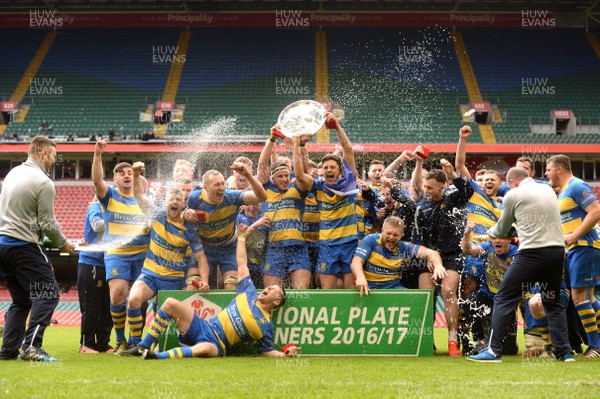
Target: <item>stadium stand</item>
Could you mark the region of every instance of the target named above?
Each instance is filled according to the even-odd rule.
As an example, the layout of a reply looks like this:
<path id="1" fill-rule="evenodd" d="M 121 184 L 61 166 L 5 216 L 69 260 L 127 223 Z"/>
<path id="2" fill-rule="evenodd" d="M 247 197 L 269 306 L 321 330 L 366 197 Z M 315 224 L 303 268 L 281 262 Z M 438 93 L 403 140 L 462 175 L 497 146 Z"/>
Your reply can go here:
<path id="1" fill-rule="evenodd" d="M 61 29 L 29 91 L 28 100 L 34 104 L 25 122 L 10 124 L 8 130 L 23 134 L 36 134 L 41 121 L 46 120 L 53 125 L 52 135 L 81 134 L 107 134 L 112 127 L 119 134 L 141 134 L 143 130 L 152 131 L 151 123 L 139 123 L 139 113 L 145 110 L 147 104 L 159 100 L 169 71 L 169 64 L 153 64 L 153 56 L 156 51 L 168 51 L 168 47 L 176 46 L 179 29 L 114 29 Z M 25 53 L 20 58 L 27 58 Z"/>
<path id="2" fill-rule="evenodd" d="M 231 131 L 218 133 L 223 135 L 235 133 L 239 135 L 265 134 L 276 121 L 280 111 L 293 101 L 315 98 L 315 34 L 313 29 L 294 30 L 269 28 L 192 29 L 188 52 L 179 87 L 177 102 L 186 101 L 185 126 L 179 129 L 175 126 L 168 128 L 172 135 L 186 134 L 200 126 L 204 126 L 225 117 L 235 117 L 235 126 L 231 126 Z"/>
<path id="3" fill-rule="evenodd" d="M 4 101 L 8 101 L 22 76 L 24 71 L 33 57 L 37 49 L 45 36 L 45 32 L 40 30 L 24 29 L 3 29 L 2 36 L 6 43 L 19 43 L 19 46 L 13 46 L 9 56 L 5 56 L 0 64 L 0 73 L 3 77 L 0 80 L 0 97 Z"/>
<path id="4" fill-rule="evenodd" d="M 549 122 L 551 109 L 572 110 L 577 118 L 585 123 L 592 118 L 598 119 L 600 107 L 600 100 L 597 95 L 600 89 L 600 63 L 582 29 L 497 29 L 485 30 L 476 28 L 468 29 L 461 29 L 482 94 L 489 101 L 497 104 L 506 118 L 506 122 L 494 124 L 494 129 L 499 143 L 596 143 L 600 142 L 600 134 L 578 134 L 573 137 L 563 137 L 552 134 L 539 134 L 531 135 L 529 125 L 530 118 Z"/>
<path id="5" fill-rule="evenodd" d="M 83 186 L 65 185 L 56 184 L 55 215 L 63 232 L 68 239 L 79 241 L 83 236 L 83 231 L 84 221 L 88 205 L 94 196 L 94 188 L 90 185 Z"/>
<path id="6" fill-rule="evenodd" d="M 345 28 L 327 29 L 328 40 L 330 96 L 334 101 L 338 101 L 349 115 L 344 125 L 351 139 L 356 142 L 455 142 L 455 129 L 461 122 L 457 98 L 466 96 L 466 90 L 448 29 L 438 28 L 377 28 L 362 30 Z M 474 137 L 472 142 L 477 142 L 478 138 Z"/>
<path id="7" fill-rule="evenodd" d="M 191 29 L 181 74 L 173 74 L 179 84 L 166 86 L 171 64 L 155 56 L 174 55 L 182 30 L 174 28 L 84 28 L 60 30 L 22 103 L 32 105 L 24 121 L 10 123 L 7 132 L 22 135 L 37 135 L 42 119 L 54 126 L 48 135 L 105 136 L 111 128 L 119 135 L 131 136 L 154 130 L 151 122 L 140 122 L 140 114 L 153 112 L 150 106 L 164 96 L 172 96 L 184 109 L 183 123 L 169 123 L 167 134 L 172 140 L 182 135 L 198 134 L 199 129 L 226 119 L 215 135 L 257 136 L 269 130 L 282 108 L 299 99 L 320 97 L 329 98 L 345 110 L 344 127 L 354 143 L 418 142 L 450 143 L 455 141 L 455 130 L 462 122 L 458 105 L 468 102 L 467 91 L 449 30 L 445 28 L 329 28 L 318 31 L 314 28 L 280 29 L 274 27 Z M 529 134 L 530 119 L 548 122 L 551 109 L 571 109 L 580 123 L 585 124 L 600 118 L 600 63 L 583 29 L 557 29 L 549 30 L 462 28 L 461 33 L 483 98 L 498 106 L 503 120 L 493 125 L 497 143 L 599 143 L 600 135 L 591 133 L 565 137 L 549 134 Z M 10 97 L 44 37 L 44 31 L 29 29 L 6 29 L 6 36 L 22 43 L 1 66 L 0 94 L 6 99 Z M 527 81 L 548 94 L 522 94 Z M 319 58 L 318 34 L 325 38 L 325 57 Z M 475 134 L 471 142 L 481 142 L 481 135 Z"/>

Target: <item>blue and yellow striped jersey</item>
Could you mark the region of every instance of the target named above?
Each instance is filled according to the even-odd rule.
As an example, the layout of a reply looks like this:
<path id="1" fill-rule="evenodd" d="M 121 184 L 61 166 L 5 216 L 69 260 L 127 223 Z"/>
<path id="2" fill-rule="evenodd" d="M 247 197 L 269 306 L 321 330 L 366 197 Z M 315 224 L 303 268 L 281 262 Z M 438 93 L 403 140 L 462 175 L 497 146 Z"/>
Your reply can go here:
<path id="1" fill-rule="evenodd" d="M 341 244 L 357 240 L 358 236 L 356 209 L 356 194 L 342 196 L 332 193 L 324 184 L 323 179 L 318 178 L 314 180 L 312 191 L 318 202 L 320 214 L 320 233 L 319 237 L 321 245 Z"/>
<path id="2" fill-rule="evenodd" d="M 467 211 L 467 220 L 470 221 L 475 222 L 475 229 L 471 234 L 471 241 L 477 243 L 481 243 L 489 240 L 490 238 L 485 235 L 486 231 L 497 223 L 502 213 L 502 203 L 495 200 L 495 198 L 491 198 L 486 195 L 475 180 L 471 178 L 470 182 L 474 190 L 474 194 L 470 197 L 469 202 L 464 206 Z"/>
<path id="3" fill-rule="evenodd" d="M 369 201 L 364 200 L 362 196 L 362 191 L 357 194 L 356 205 L 356 213 L 357 223 L 358 239 L 360 240 L 367 235 L 371 233 L 369 226 L 367 222 L 369 214 L 368 208 L 369 204 Z"/>
<path id="4" fill-rule="evenodd" d="M 99 219 L 103 219 L 103 212 L 101 204 L 98 202 L 91 202 L 87 210 L 84 225 L 84 240 L 91 245 L 99 242 L 99 234 L 92 229 L 92 221 Z M 86 251 L 84 250 L 79 253 L 79 263 L 97 266 L 104 266 L 104 251 Z"/>
<path id="5" fill-rule="evenodd" d="M 243 200 L 244 192 L 237 190 L 225 190 L 224 198 L 221 204 L 216 205 L 209 202 L 205 192 L 201 189 L 197 189 L 192 192 L 188 199 L 188 208 L 206 212 L 206 222 L 198 222 L 198 232 L 200 239 L 204 245 L 214 246 L 232 243 L 235 237 L 236 227 L 236 221 L 240 206 L 244 204 Z"/>
<path id="6" fill-rule="evenodd" d="M 108 191 L 104 198 L 99 198 L 101 204 L 104 210 L 105 233 L 102 240 L 108 244 L 105 259 L 118 259 L 122 258 L 131 261 L 144 259 L 148 250 L 149 242 L 149 231 L 147 225 L 149 219 L 141 210 L 134 196 L 124 195 L 112 186 L 108 186 Z"/>
<path id="7" fill-rule="evenodd" d="M 150 245 L 144 264 L 143 274 L 152 274 L 163 277 L 184 277 L 189 265 L 185 258 L 190 247 L 193 254 L 203 251 L 202 245 L 200 244 L 198 236 L 194 228 L 190 223 L 186 222 L 182 224 L 173 222 L 167 219 L 167 211 L 156 209 L 156 217 L 152 224 L 150 235 Z"/>
<path id="8" fill-rule="evenodd" d="M 299 190 L 296 183 L 292 183 L 286 191 L 279 190 L 270 180 L 263 185 L 267 194 L 267 200 L 261 203 L 261 208 L 264 214 L 268 216 L 271 221 L 269 235 L 269 246 L 276 247 L 281 247 L 295 245 L 304 245 L 304 239 L 302 233 L 302 217 L 304 210 L 304 202 L 307 192 Z"/>
<path id="9" fill-rule="evenodd" d="M 493 299 L 498 291 L 508 268 L 510 267 L 516 255 L 518 255 L 518 247 L 511 243 L 507 253 L 499 256 L 495 251 L 491 240 L 480 245 L 483 251 L 481 257 L 484 261 L 485 267 L 485 272 L 480 283 L 480 290 L 491 298 Z"/>
<path id="10" fill-rule="evenodd" d="M 304 211 L 302 219 L 303 225 L 303 236 L 305 240 L 309 245 L 313 245 L 318 244 L 319 238 L 319 231 L 320 217 L 318 204 L 316 199 L 313 193 L 309 193 L 305 199 L 304 207 Z"/>
<path id="11" fill-rule="evenodd" d="M 255 286 L 249 276 L 238 282 L 238 294 L 235 299 L 231 301 L 229 305 L 216 316 L 209 321 L 215 332 L 224 355 L 236 344 L 242 342 L 249 342 L 257 340 L 261 351 L 266 352 L 274 350 L 273 338 L 274 336 L 274 329 L 271 319 L 270 313 L 262 309 L 257 303 L 257 294 Z"/>
<path id="12" fill-rule="evenodd" d="M 475 180 L 471 178 L 470 183 L 474 190 L 473 194 L 465 206 L 467 213 L 467 220 L 475 223 L 475 228 L 470 234 L 471 242 L 479 245 L 492 239 L 485 234 L 487 230 L 495 225 L 501 216 L 502 208 L 502 202 L 496 201 L 495 198 L 491 198 L 486 195 Z M 470 269 L 473 274 L 477 273 L 477 269 L 483 265 L 483 259 L 472 257 L 466 254 L 465 259 L 465 267 Z"/>
<path id="13" fill-rule="evenodd" d="M 408 258 L 416 258 L 420 247 L 419 245 L 401 241 L 398 244 L 397 248 L 391 251 L 383 246 L 381 240 L 381 234 L 372 234 L 365 237 L 358 246 L 354 255 L 364 260 L 363 268 L 365 277 L 368 282 L 381 282 L 399 279 L 401 274 L 401 269 Z"/>
<path id="14" fill-rule="evenodd" d="M 562 233 L 566 235 L 574 232 L 582 223 L 587 214 L 585 208 L 593 202 L 598 200 L 590 186 L 579 178 L 574 177 L 562 187 L 558 199 L 561 216 Z M 593 228 L 577 239 L 577 241 L 566 249 L 570 250 L 576 247 L 591 247 L 600 249 L 600 239 L 597 231 Z"/>

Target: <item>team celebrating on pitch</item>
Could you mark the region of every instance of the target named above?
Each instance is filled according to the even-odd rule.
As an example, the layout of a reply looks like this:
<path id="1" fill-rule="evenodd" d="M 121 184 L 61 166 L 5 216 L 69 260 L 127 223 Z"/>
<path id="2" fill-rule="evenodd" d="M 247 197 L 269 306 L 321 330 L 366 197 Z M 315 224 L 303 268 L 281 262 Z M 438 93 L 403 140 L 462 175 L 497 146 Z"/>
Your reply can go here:
<path id="1" fill-rule="evenodd" d="M 474 362 L 500 362 L 503 354 L 517 354 L 517 309 L 524 315 L 525 358 L 552 356 L 561 361 L 575 361 L 574 351 L 582 352 L 581 359 L 600 359 L 600 305 L 593 293 L 600 277 L 600 240 L 597 228 L 600 217 L 600 204 L 589 185 L 572 174 L 569 157 L 557 154 L 545 160 L 547 181 L 534 180 L 535 170 L 532 160 L 522 156 L 506 174 L 506 184 L 497 170 L 481 169 L 472 174 L 466 166 L 466 144 L 472 132 L 467 125 L 459 130 L 455 164 L 440 158 L 439 169 L 424 169 L 429 150 L 423 146 L 403 152 L 387 167 L 379 160 L 370 160 L 367 182 L 359 176 L 351 143 L 333 114 L 327 112 L 325 125 L 337 133 L 340 150 L 322 157 L 318 164 L 310 160 L 306 145 L 313 137 L 308 134 L 286 139 L 275 124 L 259 158 L 255 175 L 252 160 L 239 156 L 231 166 L 232 175 L 227 181 L 220 170 L 205 171 L 199 184 L 194 185 L 194 164 L 180 159 L 174 164 L 172 181 L 150 196 L 142 162 L 117 164 L 114 169 L 114 187 L 105 183 L 102 158 L 107 148 L 106 141 L 97 141 L 92 166 L 92 178 L 96 195 L 87 212 L 78 268 L 78 286 L 82 315 L 80 353 L 106 352 L 152 359 L 226 356 L 236 343 L 257 341 L 263 355 L 273 357 L 298 356 L 302 348 L 287 344 L 281 351 L 274 348 L 272 312 L 286 304 L 286 289 L 355 289 L 362 296 L 378 289 L 432 289 L 441 292 L 448 331 L 448 356 L 466 355 Z M 17 209 L 0 215 L 0 269 L 7 282 L 14 303 L 8 311 L 0 359 L 57 360 L 42 350 L 42 336 L 57 303 L 29 301 L 22 281 L 49 281 L 38 289 L 54 290 L 55 278 L 46 272 L 41 280 L 34 266 L 52 267 L 36 250 L 46 234 L 66 252 L 73 250 L 60 231 L 51 211 L 44 210 L 54 222 L 42 225 L 34 238 L 18 219 L 17 211 L 32 212 L 40 201 L 26 202 L 22 183 L 34 178 L 47 184 L 48 158 L 56 153 L 52 140 L 32 139 L 28 162 L 7 174 L 0 198 L 0 209 Z M 159 290 L 186 290 L 205 292 L 221 288 L 238 290 L 235 299 L 215 317 L 205 321 L 188 305 L 169 297 L 157 310 L 148 331 L 143 335 L 146 307 Z M 155 342 L 173 321 L 182 346 L 162 352 L 153 350 Z M 412 177 L 406 188 L 396 177 L 398 168 L 414 161 Z M 277 142 L 283 138 L 292 158 L 277 153 Z M 109 346 L 112 327 L 116 334 L 116 347 Z M 31 310 L 30 326 L 25 330 L 25 316 Z M 20 255 L 26 265 L 15 265 Z"/>

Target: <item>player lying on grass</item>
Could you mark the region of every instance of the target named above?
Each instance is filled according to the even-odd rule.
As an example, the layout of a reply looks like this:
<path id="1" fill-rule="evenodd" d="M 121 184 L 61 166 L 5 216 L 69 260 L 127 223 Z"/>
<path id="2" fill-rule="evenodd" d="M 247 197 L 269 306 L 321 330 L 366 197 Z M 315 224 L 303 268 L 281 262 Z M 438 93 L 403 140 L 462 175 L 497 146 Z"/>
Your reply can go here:
<path id="1" fill-rule="evenodd" d="M 286 293 L 279 285 L 268 286 L 258 295 L 249 274 L 245 242 L 247 233 L 245 226 L 238 226 L 239 233 L 236 256 L 239 282 L 238 287 L 238 294 L 223 311 L 209 321 L 199 318 L 190 306 L 169 297 L 159 310 L 148 332 L 141 343 L 127 352 L 131 356 L 141 356 L 145 359 L 162 359 L 192 357 L 211 357 L 224 356 L 237 343 L 257 340 L 263 355 L 271 357 L 295 357 L 299 355 L 300 347 L 291 346 L 285 353 L 275 349 L 273 345 L 274 328 L 271 319 L 271 312 L 285 304 Z M 175 320 L 176 327 L 179 332 L 179 342 L 187 346 L 179 347 L 163 352 L 155 352 L 148 350 L 169 325 L 171 319 Z"/>

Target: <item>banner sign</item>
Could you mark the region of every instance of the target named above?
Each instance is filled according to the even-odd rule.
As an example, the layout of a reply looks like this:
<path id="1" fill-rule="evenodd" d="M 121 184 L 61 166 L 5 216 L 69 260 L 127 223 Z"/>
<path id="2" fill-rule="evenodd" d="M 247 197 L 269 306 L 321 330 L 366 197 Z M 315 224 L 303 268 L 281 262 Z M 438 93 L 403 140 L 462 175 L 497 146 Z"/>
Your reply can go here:
<path id="1" fill-rule="evenodd" d="M 488 102 L 471 102 L 471 108 L 476 112 L 489 112 L 490 108 L 490 103 Z"/>
<path id="2" fill-rule="evenodd" d="M 553 118 L 558 119 L 570 119 L 574 116 L 573 115 L 572 111 L 568 110 L 552 110 L 551 115 Z"/>
<path id="3" fill-rule="evenodd" d="M 342 12 L 332 11 L 280 10 L 269 12 L 226 12 L 188 13 L 184 12 L 110 13 L 63 13 L 56 10 L 40 10 L 23 13 L 0 14 L 0 26 L 4 28 L 23 28 L 56 29 L 75 27 L 260 27 L 295 28 L 319 27 L 412 26 L 503 27 L 523 27 L 523 12 L 492 13 L 484 12 Z"/>
<path id="4" fill-rule="evenodd" d="M 170 101 L 162 101 L 157 103 L 158 109 L 159 109 L 163 111 L 168 111 L 172 110 L 174 106 L 174 102 Z"/>
<path id="5" fill-rule="evenodd" d="M 433 304 L 434 298 L 432 290 L 372 290 L 370 294 L 361 298 L 356 290 L 287 290 L 288 297 L 285 307 L 274 312 L 272 319 L 275 329 L 274 341 L 276 349 L 290 342 L 302 347 L 302 355 L 385 355 L 408 356 L 433 356 Z M 190 291 L 159 291 L 158 298 L 159 308 L 168 296 L 190 305 L 199 317 L 207 319 L 217 316 L 219 312 L 225 308 L 235 296 L 234 291 L 217 291 L 206 294 Z M 158 349 L 162 351 L 179 345 L 176 330 L 172 324 L 160 338 Z M 241 346 L 235 353 L 259 353 L 256 346 Z"/>
<path id="6" fill-rule="evenodd" d="M 3 112 L 12 112 L 17 110 L 18 103 L 16 102 L 0 102 L 0 111 Z"/>

